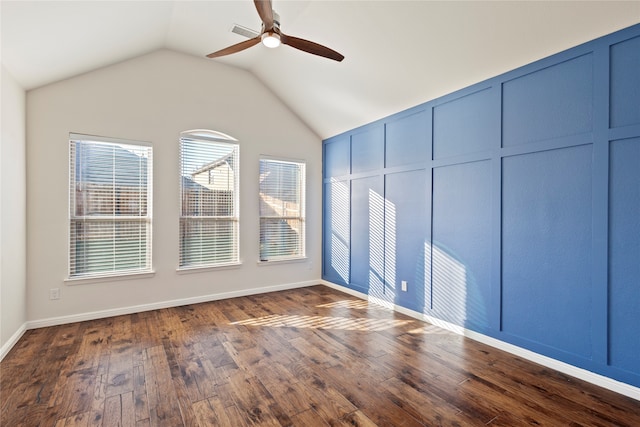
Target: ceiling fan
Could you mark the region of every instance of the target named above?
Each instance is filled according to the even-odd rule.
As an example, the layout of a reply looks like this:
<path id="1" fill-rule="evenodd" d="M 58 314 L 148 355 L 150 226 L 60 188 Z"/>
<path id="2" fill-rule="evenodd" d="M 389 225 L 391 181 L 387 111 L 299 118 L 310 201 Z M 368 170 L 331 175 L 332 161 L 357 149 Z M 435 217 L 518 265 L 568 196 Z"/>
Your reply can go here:
<path id="1" fill-rule="evenodd" d="M 262 42 L 265 46 L 273 48 L 283 44 L 288 45 L 294 48 L 316 55 L 328 58 L 337 61 L 342 61 L 345 57 L 337 52 L 329 48 L 307 40 L 287 35 L 281 32 L 280 27 L 279 17 L 272 8 L 272 4 L 271 0 L 254 0 L 257 11 L 262 21 L 262 27 L 261 31 L 257 36 L 207 55 L 208 58 L 214 58 L 239 52 Z"/>

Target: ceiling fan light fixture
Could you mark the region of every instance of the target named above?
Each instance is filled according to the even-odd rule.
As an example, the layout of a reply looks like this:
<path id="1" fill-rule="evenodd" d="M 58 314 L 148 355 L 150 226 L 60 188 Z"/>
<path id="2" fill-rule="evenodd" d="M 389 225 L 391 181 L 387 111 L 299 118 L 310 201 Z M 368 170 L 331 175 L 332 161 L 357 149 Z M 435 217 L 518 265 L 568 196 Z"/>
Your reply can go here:
<path id="1" fill-rule="evenodd" d="M 278 47 L 281 43 L 280 36 L 274 32 L 270 32 L 262 34 L 261 39 L 263 45 L 269 48 L 274 48 Z"/>

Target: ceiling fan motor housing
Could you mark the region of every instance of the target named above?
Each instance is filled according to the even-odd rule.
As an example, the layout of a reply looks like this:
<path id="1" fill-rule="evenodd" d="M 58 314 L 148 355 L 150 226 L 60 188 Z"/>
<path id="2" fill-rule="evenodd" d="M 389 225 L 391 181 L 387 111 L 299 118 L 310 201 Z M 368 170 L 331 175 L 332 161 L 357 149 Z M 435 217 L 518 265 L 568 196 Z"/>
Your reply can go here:
<path id="1" fill-rule="evenodd" d="M 273 15 L 273 32 L 277 33 L 278 35 L 280 32 L 280 16 L 274 11 L 272 11 Z M 263 21 L 262 25 L 262 29 L 261 33 L 265 33 L 265 25 Z"/>

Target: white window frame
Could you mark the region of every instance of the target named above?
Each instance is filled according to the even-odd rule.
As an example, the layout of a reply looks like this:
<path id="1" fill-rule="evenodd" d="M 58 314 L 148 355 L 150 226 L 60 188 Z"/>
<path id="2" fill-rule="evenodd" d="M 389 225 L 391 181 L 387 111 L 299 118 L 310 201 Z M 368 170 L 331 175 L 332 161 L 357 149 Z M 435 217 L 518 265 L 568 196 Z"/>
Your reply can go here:
<path id="1" fill-rule="evenodd" d="M 81 283 L 87 281 L 100 281 L 137 276 L 148 276 L 153 274 L 152 246 L 153 176 L 153 148 L 150 142 L 135 141 L 74 133 L 69 133 L 69 195 L 67 236 L 68 264 L 68 274 L 65 281 L 72 283 Z M 76 159 L 78 142 L 117 147 L 139 151 L 146 151 L 147 164 L 146 173 L 146 215 L 114 215 L 95 215 L 77 215 L 76 184 Z M 126 221 L 146 224 L 144 245 L 139 247 L 144 247 L 144 260 L 139 268 L 114 268 L 110 270 L 78 272 L 78 265 L 74 264 L 78 259 L 75 251 L 80 240 L 72 238 L 75 234 L 72 229 L 76 223 L 97 224 L 98 221 L 103 222 L 112 222 L 115 230 L 116 224 Z M 117 239 L 114 237 L 113 243 L 114 247 L 112 254 L 114 265 Z M 114 193 L 113 204 L 115 208 L 117 199 Z M 93 261 L 99 257 L 92 257 Z"/>
<path id="2" fill-rule="evenodd" d="M 240 265 L 240 241 L 239 236 L 240 232 L 239 215 L 240 147 L 237 139 L 220 132 L 203 129 L 198 129 L 181 132 L 179 142 L 179 160 L 180 198 L 179 225 L 178 272 L 190 272 L 231 267 Z M 184 207 L 185 193 L 183 173 L 183 153 L 184 147 L 187 142 L 194 144 L 215 144 L 221 147 L 228 146 L 234 151 L 235 164 L 233 170 L 233 177 L 232 214 L 227 216 L 184 215 Z M 220 262 L 204 262 L 186 261 L 187 255 L 183 243 L 187 237 L 182 235 L 187 223 L 203 223 L 228 222 L 232 223 L 234 239 L 228 259 Z M 211 177 L 211 171 L 207 171 L 207 184 L 218 185 Z"/>
<path id="3" fill-rule="evenodd" d="M 303 160 L 261 155 L 259 161 L 259 174 L 263 163 L 274 163 L 293 164 L 298 166 L 300 170 L 298 185 L 299 190 L 298 194 L 299 198 L 297 202 L 299 206 L 299 211 L 298 215 L 288 215 L 284 214 L 270 215 L 265 215 L 264 212 L 259 212 L 259 264 L 265 264 L 273 262 L 302 260 L 306 259 L 306 161 Z M 300 227 L 297 246 L 300 252 L 288 255 L 283 255 L 269 256 L 263 248 L 264 243 L 262 237 L 264 232 L 263 227 L 265 220 L 272 220 L 275 219 L 289 221 L 299 221 Z M 262 198 L 262 183 L 265 177 L 259 176 L 259 197 Z M 280 210 L 286 211 L 285 207 Z M 259 204 L 263 202 L 259 200 Z"/>

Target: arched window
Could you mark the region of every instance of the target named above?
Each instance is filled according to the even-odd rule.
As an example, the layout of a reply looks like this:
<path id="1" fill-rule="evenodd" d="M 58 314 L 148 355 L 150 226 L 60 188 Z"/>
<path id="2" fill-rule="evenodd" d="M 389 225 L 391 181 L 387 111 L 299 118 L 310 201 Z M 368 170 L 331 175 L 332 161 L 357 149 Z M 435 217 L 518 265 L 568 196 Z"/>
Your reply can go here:
<path id="1" fill-rule="evenodd" d="M 238 201 L 239 179 L 239 145 L 236 139 L 228 135 L 215 131 L 198 129 L 182 132 L 180 136 L 180 191 L 181 195 L 180 218 L 180 230 L 179 269 L 210 267 L 239 263 L 239 250 L 238 246 L 239 236 L 239 205 Z"/>

